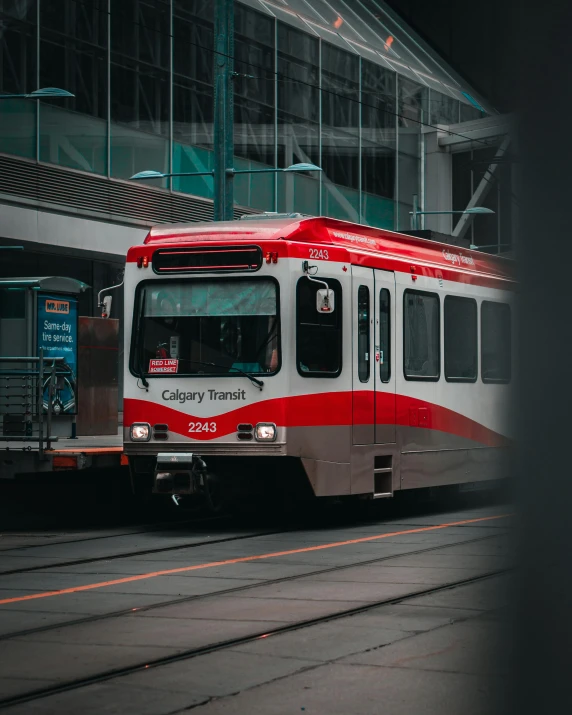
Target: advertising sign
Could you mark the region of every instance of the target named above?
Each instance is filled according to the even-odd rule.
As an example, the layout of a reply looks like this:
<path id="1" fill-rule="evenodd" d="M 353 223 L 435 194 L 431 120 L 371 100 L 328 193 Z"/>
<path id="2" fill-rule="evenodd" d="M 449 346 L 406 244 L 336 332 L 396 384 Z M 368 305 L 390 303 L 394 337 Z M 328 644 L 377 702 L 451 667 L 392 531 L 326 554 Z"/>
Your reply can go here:
<path id="1" fill-rule="evenodd" d="M 77 414 L 77 401 L 78 321 L 78 303 L 75 298 L 66 296 L 58 296 L 40 293 L 38 297 L 37 314 L 37 343 L 38 351 L 43 348 L 45 357 L 63 357 L 71 372 L 67 370 L 58 376 L 55 392 L 53 398 L 53 409 L 55 414 Z M 47 381 L 45 379 L 44 408 L 47 409 Z"/>

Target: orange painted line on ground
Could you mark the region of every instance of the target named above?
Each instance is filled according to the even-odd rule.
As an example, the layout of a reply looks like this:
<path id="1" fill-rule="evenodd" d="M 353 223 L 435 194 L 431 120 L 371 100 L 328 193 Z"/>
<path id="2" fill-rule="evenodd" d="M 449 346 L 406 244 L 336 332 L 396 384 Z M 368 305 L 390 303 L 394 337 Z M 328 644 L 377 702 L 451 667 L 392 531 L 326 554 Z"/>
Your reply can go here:
<path id="1" fill-rule="evenodd" d="M 0 600 L 0 605 L 20 602 L 49 597 L 85 591 L 163 576 L 204 569 L 278 557 L 311 552 L 372 541 L 397 536 L 420 533 L 509 517 L 512 514 L 504 514 L 454 522 L 438 525 L 386 533 L 349 540 L 283 551 L 243 557 L 158 571 L 80 586 L 10 598 Z"/>

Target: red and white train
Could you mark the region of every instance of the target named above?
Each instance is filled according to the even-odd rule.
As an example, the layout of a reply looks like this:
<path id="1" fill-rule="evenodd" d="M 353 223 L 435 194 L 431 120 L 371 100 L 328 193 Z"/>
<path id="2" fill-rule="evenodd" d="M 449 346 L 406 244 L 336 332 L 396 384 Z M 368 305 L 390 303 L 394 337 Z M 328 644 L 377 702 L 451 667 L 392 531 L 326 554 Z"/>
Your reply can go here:
<path id="1" fill-rule="evenodd" d="M 495 479 L 502 476 L 511 435 L 505 407 L 515 372 L 512 344 L 515 286 L 508 260 L 410 236 L 326 218 L 262 216 L 234 222 L 164 225 L 152 229 L 143 244 L 129 249 L 125 277 L 126 326 L 125 336 L 124 441 L 136 488 L 165 494 L 206 496 L 212 506 L 222 493 L 227 499 L 240 498 L 254 489 L 277 488 L 284 495 L 387 497 L 401 490 Z"/>

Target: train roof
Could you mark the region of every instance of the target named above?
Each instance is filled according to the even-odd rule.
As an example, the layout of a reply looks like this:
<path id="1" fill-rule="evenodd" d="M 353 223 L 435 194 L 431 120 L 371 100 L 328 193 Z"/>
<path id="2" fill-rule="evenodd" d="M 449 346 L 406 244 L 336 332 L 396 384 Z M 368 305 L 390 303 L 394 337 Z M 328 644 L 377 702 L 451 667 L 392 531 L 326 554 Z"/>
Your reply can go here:
<path id="1" fill-rule="evenodd" d="M 346 249 L 350 254 L 350 261 L 364 263 L 359 257 L 372 256 L 383 256 L 402 261 L 410 261 L 501 278 L 511 281 L 514 273 L 512 260 L 414 236 L 325 217 L 311 217 L 297 216 L 281 218 L 255 218 L 236 221 L 169 224 L 152 227 L 143 244 L 156 248 L 195 242 L 253 242 L 282 240 L 295 243 L 321 244 Z"/>

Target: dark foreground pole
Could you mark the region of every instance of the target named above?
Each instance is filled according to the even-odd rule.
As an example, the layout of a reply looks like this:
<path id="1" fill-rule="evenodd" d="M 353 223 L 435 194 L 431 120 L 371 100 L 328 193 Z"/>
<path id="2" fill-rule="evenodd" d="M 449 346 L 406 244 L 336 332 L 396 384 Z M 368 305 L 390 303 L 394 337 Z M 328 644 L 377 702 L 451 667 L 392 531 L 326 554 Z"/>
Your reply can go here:
<path id="1" fill-rule="evenodd" d="M 516 51 L 511 73 L 517 88 L 517 108 L 520 114 L 519 153 L 521 163 L 519 259 L 520 271 L 520 317 L 518 358 L 521 373 L 515 412 L 519 419 L 520 453 L 515 475 L 519 518 L 519 568 L 511 602 L 514 617 L 513 644 L 513 686 L 507 709 L 513 715 L 538 715 L 542 713 L 572 713 L 572 374 L 572 288 L 569 276 L 572 262 L 572 4 L 557 0 L 548 3 L 512 2 L 514 26 L 511 30 Z"/>

